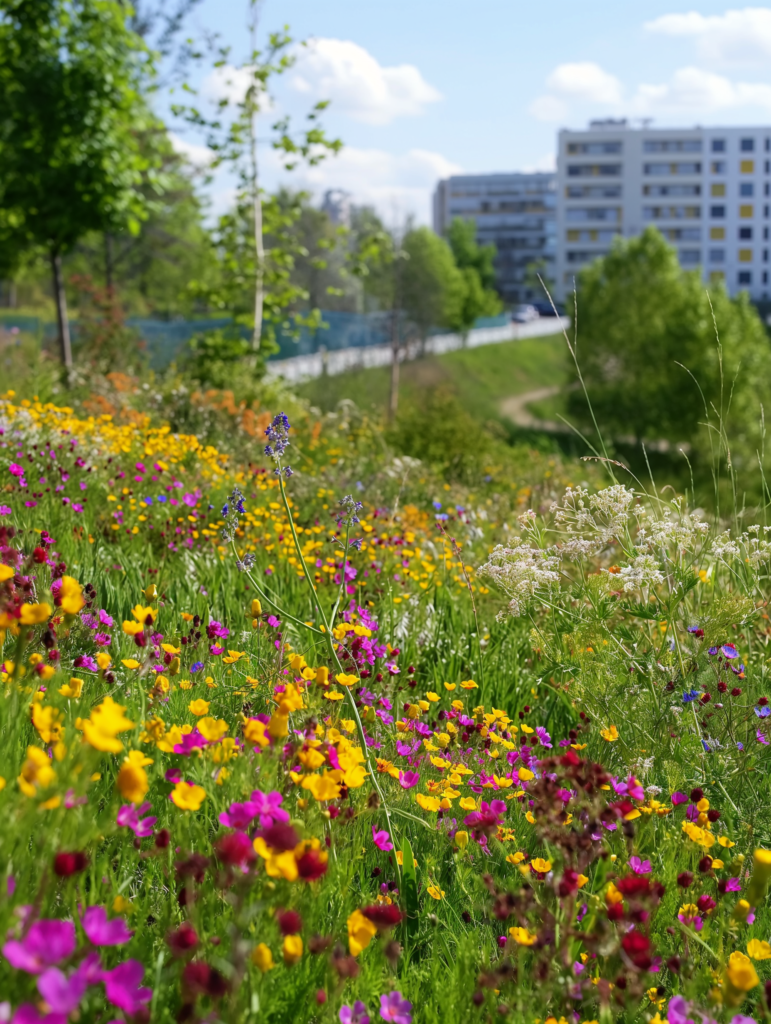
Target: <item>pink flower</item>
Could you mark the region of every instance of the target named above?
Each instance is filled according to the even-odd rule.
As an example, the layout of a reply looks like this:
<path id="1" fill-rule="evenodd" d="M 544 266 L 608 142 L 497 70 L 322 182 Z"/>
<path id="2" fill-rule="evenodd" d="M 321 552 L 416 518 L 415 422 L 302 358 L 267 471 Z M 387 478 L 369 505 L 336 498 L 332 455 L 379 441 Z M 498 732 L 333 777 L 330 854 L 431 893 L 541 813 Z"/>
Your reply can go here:
<path id="1" fill-rule="evenodd" d="M 400 771 L 399 773 L 398 782 L 403 789 L 409 789 L 417 785 L 420 781 L 420 777 L 418 773 L 413 771 Z"/>
<path id="2" fill-rule="evenodd" d="M 100 623 L 107 628 L 111 628 L 114 624 L 114 619 L 103 609 L 99 611 L 98 616 Z"/>
<path id="3" fill-rule="evenodd" d="M 0 515 L 6 516 L 12 514 L 12 510 L 10 506 L 3 504 L 0 507 Z"/>
<path id="4" fill-rule="evenodd" d="M 67 1015 L 77 1008 L 87 987 L 87 975 L 79 970 L 75 971 L 69 978 L 57 967 L 50 967 L 39 976 L 37 983 L 39 992 L 54 1014 L 62 1014 Z M 50 1015 L 47 1020 L 51 1020 Z"/>
<path id="5" fill-rule="evenodd" d="M 13 967 L 31 974 L 39 974 L 46 968 L 57 964 L 72 955 L 76 946 L 76 935 L 73 922 L 53 919 L 43 919 L 34 923 L 22 940 L 11 940 L 5 943 L 2 949 L 3 954 Z"/>
<path id="6" fill-rule="evenodd" d="M 140 820 L 140 815 L 145 813 L 151 806 L 150 802 L 145 802 L 138 808 L 132 805 L 125 805 L 120 808 L 116 817 L 116 823 L 121 827 L 127 827 L 131 829 L 138 838 L 143 838 L 152 834 L 152 827 L 157 820 L 157 817 L 147 817 Z"/>
<path id="7" fill-rule="evenodd" d="M 258 790 L 251 792 L 250 802 L 254 803 L 260 816 L 260 824 L 262 828 L 268 828 L 277 823 L 287 823 L 290 819 L 289 813 L 280 806 L 284 797 L 277 791 L 272 791 L 268 793 Z"/>
<path id="8" fill-rule="evenodd" d="M 372 827 L 372 831 L 373 841 L 377 848 L 384 852 L 389 851 L 393 849 L 393 845 L 390 840 L 390 836 L 388 832 L 384 830 L 377 831 L 374 825 Z"/>
<path id="9" fill-rule="evenodd" d="M 83 916 L 82 921 L 83 928 L 90 942 L 97 946 L 107 946 L 122 945 L 129 941 L 133 934 L 128 928 L 123 918 L 115 918 L 109 921 L 105 908 L 98 906 L 88 908 Z"/>
<path id="10" fill-rule="evenodd" d="M 680 804 L 688 802 L 688 798 L 686 794 L 677 791 L 671 794 L 671 799 L 672 803 L 676 806 Z"/>
<path id="11" fill-rule="evenodd" d="M 101 978 L 104 983 L 107 997 L 112 1004 L 129 1015 L 138 1013 L 150 1000 L 153 992 L 148 988 L 139 987 L 144 974 L 144 966 L 138 961 L 132 959 L 109 971 L 101 972 Z"/>
<path id="12" fill-rule="evenodd" d="M 16 463 L 11 462 L 9 466 L 9 472 L 13 475 L 17 477 L 23 477 L 25 472 L 23 467 Z"/>
<path id="13" fill-rule="evenodd" d="M 629 860 L 629 865 L 634 873 L 640 875 L 649 874 L 652 869 L 650 860 L 642 861 L 638 856 L 632 856 Z"/>
<path id="14" fill-rule="evenodd" d="M 219 814 L 219 822 L 226 827 L 244 830 L 248 828 L 252 821 L 256 816 L 258 812 L 256 804 L 249 802 L 242 803 L 232 803 L 226 811 Z"/>

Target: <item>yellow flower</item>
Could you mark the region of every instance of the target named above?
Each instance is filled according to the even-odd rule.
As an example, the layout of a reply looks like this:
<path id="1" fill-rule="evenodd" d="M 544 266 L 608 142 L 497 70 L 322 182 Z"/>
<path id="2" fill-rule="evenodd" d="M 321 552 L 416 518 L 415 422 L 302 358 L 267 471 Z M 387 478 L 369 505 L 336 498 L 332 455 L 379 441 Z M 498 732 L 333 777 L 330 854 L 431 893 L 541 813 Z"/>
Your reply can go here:
<path id="1" fill-rule="evenodd" d="M 126 718 L 123 714 L 125 707 L 117 704 L 110 696 L 106 696 L 102 704 L 94 708 L 89 719 L 78 721 L 86 742 L 94 748 L 103 752 L 118 753 L 123 749 L 123 743 L 116 738 L 118 734 L 134 727 L 134 723 Z"/>
<path id="2" fill-rule="evenodd" d="M 262 614 L 262 608 L 260 600 L 256 598 L 252 600 L 251 607 L 251 613 L 252 617 L 256 618 Z"/>
<path id="3" fill-rule="evenodd" d="M 736 845 L 726 836 L 720 836 L 718 839 L 719 844 L 725 848 L 730 848 Z"/>
<path id="4" fill-rule="evenodd" d="M 128 914 L 132 913 L 134 908 L 132 903 L 119 894 L 114 898 L 112 905 L 112 909 L 115 913 L 124 914 Z"/>
<path id="5" fill-rule="evenodd" d="M 461 688 L 468 690 L 470 690 L 478 688 L 478 684 L 477 684 L 472 680 L 467 680 L 460 683 Z"/>
<path id="6" fill-rule="evenodd" d="M 252 950 L 251 958 L 252 962 L 263 974 L 272 969 L 275 965 L 272 953 L 269 947 L 265 943 L 261 943 Z"/>
<path id="7" fill-rule="evenodd" d="M 335 675 L 335 680 L 340 686 L 347 687 L 353 686 L 359 681 L 359 677 L 354 674 L 339 673 Z"/>
<path id="8" fill-rule="evenodd" d="M 74 615 L 78 614 L 85 604 L 85 600 L 82 596 L 82 592 L 79 582 L 72 577 L 64 575 L 61 580 L 61 588 L 59 592 L 60 602 L 60 606 L 65 614 L 69 614 Z"/>
<path id="9" fill-rule="evenodd" d="M 130 620 L 124 620 L 122 626 L 123 632 L 127 635 L 133 636 L 137 635 L 143 631 L 143 624 L 138 622 L 133 622 Z"/>
<path id="10" fill-rule="evenodd" d="M 518 945 L 527 946 L 533 946 L 537 940 L 537 935 L 530 932 L 525 928 L 521 927 L 513 927 L 509 929 L 509 933 Z"/>
<path id="11" fill-rule="evenodd" d="M 729 1005 L 736 1005 L 743 1000 L 743 993 L 748 992 L 759 984 L 760 979 L 750 959 L 740 951 L 735 951 L 730 955 L 726 971 L 726 977 L 728 984 L 728 990 L 725 995 Z"/>
<path id="12" fill-rule="evenodd" d="M 755 960 L 764 960 L 771 959 L 771 944 L 765 940 L 751 939 L 747 945 L 747 952 L 750 957 Z"/>
<path id="13" fill-rule="evenodd" d="M 208 714 L 210 706 L 210 703 L 200 698 L 198 698 L 190 703 L 188 706 L 188 710 L 193 714 L 197 716 L 204 716 Z"/>
<path id="14" fill-rule="evenodd" d="M 27 756 L 17 781 L 22 792 L 29 797 L 35 796 L 38 789 L 44 789 L 52 783 L 57 777 L 46 752 L 34 746 L 28 746 L 27 751 Z"/>
<path id="15" fill-rule="evenodd" d="M 243 731 L 245 740 L 250 743 L 258 745 L 262 747 L 269 745 L 269 738 L 265 735 L 266 727 L 264 723 L 256 719 L 251 719 L 245 722 Z"/>
<path id="16" fill-rule="evenodd" d="M 438 901 L 442 899 L 446 895 L 445 891 L 436 886 L 432 885 L 427 887 L 427 891 L 430 896 L 434 899 Z"/>
<path id="17" fill-rule="evenodd" d="M 344 699 L 344 694 L 338 691 L 332 690 L 328 690 L 323 694 L 324 698 L 328 700 L 335 701 Z"/>
<path id="18" fill-rule="evenodd" d="M 65 684 L 60 687 L 58 692 L 63 696 L 74 699 L 79 699 L 82 692 L 83 680 L 75 677 L 71 677 L 69 684 Z"/>
<path id="19" fill-rule="evenodd" d="M 765 884 L 771 877 L 771 850 L 757 849 L 754 854 L 753 863 L 753 880 L 758 880 L 761 884 Z"/>
<path id="20" fill-rule="evenodd" d="M 186 810 L 197 811 L 200 807 L 206 797 L 206 793 L 203 787 L 182 781 L 175 785 L 171 795 L 171 799 L 178 808 L 182 810 Z"/>
<path id="21" fill-rule="evenodd" d="M 228 726 L 226 722 L 222 720 L 218 720 L 211 717 L 204 717 L 199 720 L 197 728 L 207 741 L 213 742 L 222 738 L 228 731 Z"/>
<path id="22" fill-rule="evenodd" d="M 602 738 L 609 742 L 616 742 L 619 738 L 619 733 L 617 728 L 614 724 L 602 730 L 600 734 Z"/>
<path id="23" fill-rule="evenodd" d="M 520 851 L 513 854 L 509 854 L 506 858 L 506 862 L 516 865 L 520 864 L 525 858 L 525 854 Z"/>
<path id="24" fill-rule="evenodd" d="M 43 602 L 38 604 L 30 604 L 26 603 L 22 605 L 19 622 L 23 625 L 35 625 L 40 624 L 48 620 L 52 613 L 51 606 L 47 603 Z"/>
<path id="25" fill-rule="evenodd" d="M 348 918 L 347 925 L 350 954 L 354 957 L 358 956 L 369 945 L 377 930 L 374 924 L 357 909 Z"/>
<path id="26" fill-rule="evenodd" d="M 144 626 L 149 618 L 151 622 L 154 622 L 157 616 L 157 610 L 150 607 L 144 607 L 138 604 L 132 609 L 132 614 L 137 622 Z"/>
<path id="27" fill-rule="evenodd" d="M 464 830 L 456 832 L 454 840 L 457 846 L 462 850 L 466 848 L 468 844 L 468 833 Z"/>
<path id="28" fill-rule="evenodd" d="M 419 792 L 416 796 L 416 800 L 420 807 L 429 812 L 437 812 L 440 808 L 440 800 L 435 797 L 427 796 Z"/>
<path id="29" fill-rule="evenodd" d="M 104 671 L 110 667 L 111 663 L 111 656 L 105 652 L 100 652 L 96 654 L 95 659 L 100 669 Z"/>
<path id="30" fill-rule="evenodd" d="M 10 566 L 4 563 L 0 563 L 0 582 L 4 582 L 13 577 L 16 571 Z"/>
<path id="31" fill-rule="evenodd" d="M 291 966 L 298 962 L 302 955 L 303 951 L 303 942 L 301 936 L 297 935 L 288 935 L 284 938 L 282 951 L 284 962 L 287 966 Z"/>
<path id="32" fill-rule="evenodd" d="M 153 764 L 152 760 L 146 757 L 141 751 L 131 750 L 125 760 L 118 773 L 116 785 L 122 797 L 136 804 L 140 804 L 149 789 L 148 778 L 143 766 Z"/>
<path id="33" fill-rule="evenodd" d="M 477 805 L 475 798 L 471 797 L 462 797 L 459 802 L 461 809 L 468 810 L 472 811 L 476 809 Z"/>
<path id="34" fill-rule="evenodd" d="M 317 801 L 326 801 L 337 799 L 340 795 L 340 786 L 330 771 L 322 775 L 312 774 L 304 777 L 300 787 L 311 792 Z"/>
<path id="35" fill-rule="evenodd" d="M 36 702 L 32 704 L 31 716 L 33 725 L 45 744 L 56 743 L 60 739 L 62 729 L 61 720 L 62 716 L 60 711 L 49 706 L 44 706 Z"/>
<path id="36" fill-rule="evenodd" d="M 0 791 L 2 791 L 6 786 L 6 781 L 4 777 L 0 776 Z"/>
<path id="37" fill-rule="evenodd" d="M 259 836 L 254 839 L 253 844 L 254 849 L 265 862 L 266 873 L 272 878 L 282 877 L 289 882 L 295 881 L 298 877 L 298 872 L 295 854 L 291 851 L 279 852 L 268 846 L 263 837 Z"/>
<path id="38" fill-rule="evenodd" d="M 131 669 L 135 669 L 140 667 L 140 662 L 135 659 L 122 659 L 122 663 L 126 668 Z"/>
<path id="39" fill-rule="evenodd" d="M 552 867 L 552 862 L 549 860 L 541 858 L 533 858 L 531 862 L 532 869 L 540 873 L 548 873 Z"/>

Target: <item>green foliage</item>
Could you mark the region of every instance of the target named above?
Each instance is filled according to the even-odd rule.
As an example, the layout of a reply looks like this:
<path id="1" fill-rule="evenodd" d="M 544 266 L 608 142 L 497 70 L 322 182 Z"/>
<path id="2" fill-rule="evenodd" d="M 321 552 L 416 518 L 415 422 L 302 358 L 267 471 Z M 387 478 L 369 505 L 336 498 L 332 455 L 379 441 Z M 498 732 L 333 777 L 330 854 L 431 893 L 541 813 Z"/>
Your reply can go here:
<path id="1" fill-rule="evenodd" d="M 397 273 L 401 275 L 400 288 L 400 304 L 421 338 L 425 338 L 433 327 L 447 327 L 458 319 L 464 296 L 464 280 L 454 261 L 452 251 L 446 242 L 427 227 L 420 227 L 407 232 L 401 246 L 406 260 Z"/>
<path id="2" fill-rule="evenodd" d="M 610 436 L 633 434 L 636 439 L 666 439 L 694 444 L 702 454 L 721 447 L 720 431 L 727 425 L 734 440 L 732 447 L 745 466 L 755 461 L 755 450 L 760 448 L 760 406 L 768 408 L 771 395 L 771 355 L 767 334 L 745 293 L 731 300 L 720 286 L 707 292 L 697 272 L 684 272 L 679 268 L 676 251 L 651 227 L 635 239 L 617 239 L 610 254 L 582 271 L 579 283 L 578 356 L 595 415 Z M 569 404 L 570 414 L 588 425 L 588 411 L 581 391 L 572 391 Z"/>
<path id="3" fill-rule="evenodd" d="M 13 268 L 26 248 L 40 245 L 53 254 L 67 251 L 88 231 L 127 229 L 137 233 L 146 208 L 138 187 L 153 171 L 138 139 L 153 123 L 142 94 L 142 83 L 152 69 L 151 58 L 138 37 L 126 28 L 124 6 L 112 0 L 82 0 L 76 4 L 58 0 L 7 0 L 0 26 L 0 253 L 6 271 Z"/>
<path id="4" fill-rule="evenodd" d="M 455 306 L 449 319 L 450 325 L 465 336 L 479 317 L 498 315 L 504 307 L 494 288 L 495 275 L 494 262 L 496 251 L 494 244 L 480 246 L 476 240 L 476 228 L 474 222 L 455 217 L 449 228 L 448 239 L 456 264 L 462 275 L 463 283 L 460 302 Z"/>

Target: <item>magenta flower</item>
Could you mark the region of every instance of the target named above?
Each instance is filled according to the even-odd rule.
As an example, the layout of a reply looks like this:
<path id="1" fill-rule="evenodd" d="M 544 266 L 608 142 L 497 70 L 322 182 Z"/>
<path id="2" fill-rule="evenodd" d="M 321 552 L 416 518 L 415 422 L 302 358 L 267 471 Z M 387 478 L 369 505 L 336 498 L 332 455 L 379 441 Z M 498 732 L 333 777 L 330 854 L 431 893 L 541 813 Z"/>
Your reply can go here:
<path id="1" fill-rule="evenodd" d="M 682 995 L 678 995 L 671 998 L 667 1010 L 667 1018 L 670 1024 L 694 1024 L 694 1020 L 688 1016 L 690 1010 L 690 1006 Z"/>
<path id="2" fill-rule="evenodd" d="M 255 803 L 251 802 L 245 802 L 241 803 L 232 803 L 226 811 L 219 814 L 219 822 L 226 827 L 242 830 L 246 830 L 258 813 L 258 809 Z"/>
<path id="3" fill-rule="evenodd" d="M 114 619 L 103 609 L 99 611 L 98 616 L 100 623 L 107 628 L 111 628 L 114 624 Z"/>
<path id="4" fill-rule="evenodd" d="M 138 808 L 132 805 L 125 805 L 120 808 L 116 817 L 116 823 L 121 827 L 127 827 L 131 829 L 138 838 L 143 838 L 152 834 L 152 827 L 157 820 L 157 817 L 148 817 L 141 819 L 140 816 L 150 809 L 151 805 L 149 802 L 145 802 Z"/>
<path id="5" fill-rule="evenodd" d="M 677 791 L 671 794 L 671 802 L 676 806 L 680 804 L 688 802 L 688 796 L 681 792 Z"/>
<path id="6" fill-rule="evenodd" d="M 629 860 L 629 865 L 634 873 L 640 875 L 650 874 L 652 869 L 650 860 L 642 861 L 638 856 L 632 856 Z"/>
<path id="7" fill-rule="evenodd" d="M 9 472 L 13 475 L 17 477 L 23 477 L 25 472 L 23 467 L 16 463 L 12 462 L 9 466 Z"/>
<path id="8" fill-rule="evenodd" d="M 390 836 L 388 832 L 384 830 L 377 831 L 374 825 L 372 827 L 372 831 L 373 841 L 377 848 L 384 852 L 387 852 L 393 849 L 393 845 L 390 840 Z"/>
<path id="9" fill-rule="evenodd" d="M 262 828 L 268 828 L 277 823 L 285 823 L 289 821 L 290 817 L 287 811 L 280 807 L 283 799 L 282 795 L 276 791 L 272 791 L 267 794 L 259 790 L 251 792 L 250 802 L 254 803 L 260 816 L 260 824 Z"/>
<path id="10" fill-rule="evenodd" d="M 53 966 L 72 955 L 76 946 L 76 936 L 75 927 L 72 922 L 53 919 L 41 919 L 33 924 L 22 940 L 11 940 L 5 943 L 2 949 L 3 954 L 13 967 L 31 974 L 38 974 L 48 967 Z"/>
<path id="11" fill-rule="evenodd" d="M 411 1012 L 412 1008 L 412 1004 L 407 1000 L 403 998 L 402 994 L 398 991 L 392 991 L 387 995 L 383 994 L 380 998 L 380 1017 L 384 1020 L 393 1024 L 411 1024 L 412 1018 Z"/>
<path id="12" fill-rule="evenodd" d="M 48 1005 L 53 1014 L 60 1014 L 67 1015 L 77 1008 L 85 992 L 88 980 L 86 973 L 77 970 L 68 977 L 57 967 L 50 967 L 39 976 L 37 986 L 40 994 Z M 50 1015 L 46 1020 L 51 1021 Z"/>
<path id="13" fill-rule="evenodd" d="M 768 745 L 769 741 L 762 732 L 758 729 L 756 732 L 756 737 L 757 741 L 764 745 Z"/>
<path id="14" fill-rule="evenodd" d="M 92 672 L 98 672 L 98 664 L 92 656 L 88 655 L 79 655 L 74 660 L 72 665 L 76 668 L 82 668 Z"/>
<path id="15" fill-rule="evenodd" d="M 413 771 L 400 771 L 399 773 L 398 782 L 403 789 L 408 789 L 412 788 L 418 784 L 420 780 L 420 777 L 418 773 Z"/>
<path id="16" fill-rule="evenodd" d="M 94 906 L 88 908 L 83 916 L 82 921 L 83 928 L 90 942 L 96 946 L 111 946 L 125 944 L 130 940 L 133 934 L 128 928 L 123 918 L 108 919 L 106 911 L 103 907 Z"/>
<path id="17" fill-rule="evenodd" d="M 103 971 L 100 979 L 104 982 L 107 998 L 113 1005 L 130 1015 L 138 1013 L 150 1000 L 153 992 L 148 988 L 141 988 L 140 984 L 144 975 L 144 966 L 138 961 L 132 959 L 109 971 Z"/>
<path id="18" fill-rule="evenodd" d="M 360 1000 L 356 1000 L 353 1006 L 343 1005 L 339 1012 L 339 1018 L 340 1024 L 370 1024 L 370 1018 L 367 1012 L 366 1005 Z"/>
<path id="19" fill-rule="evenodd" d="M 738 877 L 730 878 L 726 881 L 726 892 L 740 892 L 742 887 L 740 881 Z"/>
<path id="20" fill-rule="evenodd" d="M 24 1003 L 18 1007 L 12 1019 L 12 1024 L 67 1024 L 67 1015 L 60 1013 L 53 1013 L 41 1015 L 33 1003 Z"/>
<path id="21" fill-rule="evenodd" d="M 10 506 L 3 504 L 0 507 L 0 515 L 6 516 L 12 514 L 12 510 Z"/>
<path id="22" fill-rule="evenodd" d="M 197 729 L 182 735 L 182 742 L 174 746 L 174 753 L 181 754 L 185 756 L 191 755 L 195 749 L 206 747 L 208 741 L 200 734 Z"/>
<path id="23" fill-rule="evenodd" d="M 464 824 L 472 828 L 477 832 L 483 833 L 488 835 L 495 831 L 501 822 L 506 810 L 506 804 L 501 800 L 494 800 L 489 803 L 481 800 L 480 809 L 471 813 L 465 817 Z"/>

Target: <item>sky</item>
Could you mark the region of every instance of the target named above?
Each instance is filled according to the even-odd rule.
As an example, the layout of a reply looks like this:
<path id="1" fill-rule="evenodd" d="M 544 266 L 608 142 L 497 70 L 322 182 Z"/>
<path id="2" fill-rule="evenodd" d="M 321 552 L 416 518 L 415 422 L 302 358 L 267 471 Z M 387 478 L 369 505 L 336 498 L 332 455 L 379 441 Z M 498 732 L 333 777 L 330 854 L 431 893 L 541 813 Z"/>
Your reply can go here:
<path id="1" fill-rule="evenodd" d="M 293 38 L 309 42 L 297 50 L 297 61 L 275 88 L 274 108 L 261 119 L 266 139 L 275 114 L 289 114 L 297 121 L 320 98 L 331 101 L 323 122 L 329 134 L 344 141 L 343 151 L 314 169 L 282 172 L 268 145 L 263 146 L 264 183 L 268 189 L 282 182 L 311 189 L 319 199 L 327 188 L 343 188 L 356 202 L 371 204 L 394 226 L 408 216 L 430 224 L 431 196 L 438 180 L 453 173 L 553 169 L 557 131 L 562 127 L 581 128 L 594 117 L 650 118 L 654 126 L 771 124 L 771 7 L 730 7 L 712 0 L 648 0 L 642 5 L 623 0 L 557 0 L 524 3 L 519 0 L 314 0 L 261 0 L 262 37 L 288 24 Z M 247 0 L 201 0 L 187 28 L 190 35 L 218 32 L 221 42 L 232 47 L 230 61 L 237 66 L 248 54 Z M 191 79 L 204 98 L 237 92 L 238 79 L 225 68 L 214 73 L 204 68 Z M 213 212 L 223 210 L 233 196 L 233 181 L 220 174 L 210 188 Z M 179 129 L 176 143 L 198 161 L 206 158 L 201 137 Z"/>

